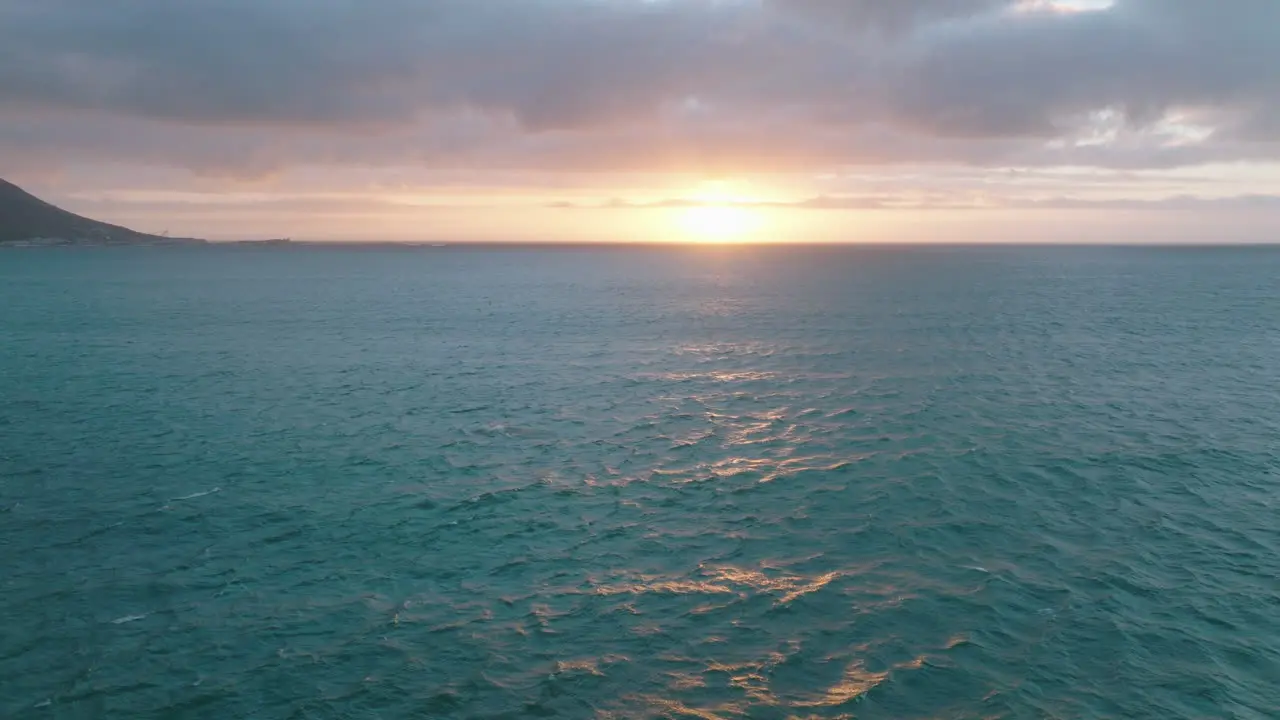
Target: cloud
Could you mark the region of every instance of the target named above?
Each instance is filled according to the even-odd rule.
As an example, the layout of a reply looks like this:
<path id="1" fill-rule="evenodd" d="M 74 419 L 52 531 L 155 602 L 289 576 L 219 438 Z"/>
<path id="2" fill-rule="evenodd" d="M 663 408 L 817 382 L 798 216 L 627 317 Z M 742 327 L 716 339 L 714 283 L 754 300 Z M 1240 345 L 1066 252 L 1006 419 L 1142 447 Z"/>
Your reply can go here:
<path id="1" fill-rule="evenodd" d="M 867 31 L 878 34 L 900 35 L 924 24 L 970 17 L 995 11 L 1008 7 L 1012 0 L 912 0 L 908 2 L 901 0 L 767 0 L 765 5 L 780 12 L 804 15 L 823 24 L 832 23 L 846 30 Z"/>
<path id="2" fill-rule="evenodd" d="M 1263 28 L 1280 27 L 1280 3 L 1243 0 L 1211 4 L 1189 0 L 1122 0 L 1107 11 L 1071 13 L 1031 12 L 981 16 L 963 24 L 929 29 L 916 39 L 915 59 L 903 65 L 902 90 L 895 98 L 899 118 L 922 123 L 929 132 L 948 134 L 1059 136 L 1090 121 L 1089 114 L 1109 109 L 1131 129 L 1151 129 L 1177 111 L 1197 112 L 1209 122 L 1233 114 L 1250 117 L 1274 115 L 1280 104 L 1280 47 Z"/>
<path id="3" fill-rule="evenodd" d="M 817 169 L 899 163 L 1149 168 L 1280 157 L 1280 45 L 1272 39 L 1280 18 L 1276 0 L 1119 0 L 1105 9 L 1079 10 L 1081 3 L 992 0 L 260 0 L 10 0 L 0 10 L 0 160 L 13 166 L 85 157 L 176 165 L 204 173 L 258 176 L 300 164 L 381 165 L 586 171 L 681 170 L 700 172 Z"/>
<path id="4" fill-rule="evenodd" d="M 578 210 L 657 209 L 682 209 L 715 206 L 726 206 L 752 210 L 818 210 L 822 211 L 915 210 L 1022 210 L 1030 209 L 1083 210 L 1220 211 L 1280 211 L 1280 195 L 1256 194 L 1225 196 L 1202 196 L 1182 194 L 1150 198 L 1095 198 L 1065 195 L 1040 197 L 973 195 L 967 197 L 944 193 L 881 193 L 856 195 L 825 195 L 789 201 L 708 201 L 695 198 L 672 198 L 644 201 L 615 198 L 603 202 L 589 203 L 559 201 L 547 204 L 549 208 Z"/>

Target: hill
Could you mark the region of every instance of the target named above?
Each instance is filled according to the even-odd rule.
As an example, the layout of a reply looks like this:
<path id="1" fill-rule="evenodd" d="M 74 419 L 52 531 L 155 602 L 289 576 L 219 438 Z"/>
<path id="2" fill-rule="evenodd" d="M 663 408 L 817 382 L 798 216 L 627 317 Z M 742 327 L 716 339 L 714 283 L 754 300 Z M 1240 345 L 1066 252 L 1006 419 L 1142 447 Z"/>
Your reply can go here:
<path id="1" fill-rule="evenodd" d="M 142 233 L 126 228 L 97 221 L 74 214 L 39 199 L 11 183 L 0 179 L 0 245 L 109 245 L 198 243 L 204 241 L 182 238 L 172 238 Z"/>

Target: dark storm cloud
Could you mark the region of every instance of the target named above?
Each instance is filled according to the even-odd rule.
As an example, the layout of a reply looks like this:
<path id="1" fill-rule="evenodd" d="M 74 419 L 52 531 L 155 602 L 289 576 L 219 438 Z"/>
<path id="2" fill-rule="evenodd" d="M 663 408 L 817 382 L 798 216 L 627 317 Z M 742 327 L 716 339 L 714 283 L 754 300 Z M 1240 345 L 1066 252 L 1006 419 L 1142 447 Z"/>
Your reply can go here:
<path id="1" fill-rule="evenodd" d="M 921 161 L 1158 167 L 1221 160 L 1275 158 L 1280 137 L 1280 3 L 1273 0 L 1121 0 L 1105 11 L 1069 12 L 1048 3 L 1004 0 L 337 0 L 9 0 L 0 10 L 0 156 L 82 153 L 170 162 L 199 169 L 258 172 L 293 163 L 412 163 L 579 169 L 672 168 L 785 168 Z"/>

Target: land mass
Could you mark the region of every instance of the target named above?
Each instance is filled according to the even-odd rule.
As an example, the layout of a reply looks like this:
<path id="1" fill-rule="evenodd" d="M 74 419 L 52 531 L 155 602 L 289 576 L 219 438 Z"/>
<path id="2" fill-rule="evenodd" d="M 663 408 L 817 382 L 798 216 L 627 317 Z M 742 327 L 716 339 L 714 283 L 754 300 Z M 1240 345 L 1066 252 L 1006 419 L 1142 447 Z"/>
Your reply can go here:
<path id="1" fill-rule="evenodd" d="M 78 246 L 202 244 L 203 240 L 191 238 L 177 238 L 143 233 L 80 216 L 43 201 L 11 183 L 0 179 L 0 246 L 48 246 L 67 245 Z"/>

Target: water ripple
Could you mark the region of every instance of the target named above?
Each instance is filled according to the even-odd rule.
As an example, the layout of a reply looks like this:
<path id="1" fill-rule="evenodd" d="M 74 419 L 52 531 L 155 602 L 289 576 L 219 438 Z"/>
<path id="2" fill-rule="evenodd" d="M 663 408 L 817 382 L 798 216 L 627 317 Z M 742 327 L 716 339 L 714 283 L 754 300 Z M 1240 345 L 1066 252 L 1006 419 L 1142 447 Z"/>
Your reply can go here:
<path id="1" fill-rule="evenodd" d="M 378 717 L 815 718 L 1271 717 L 1280 702 L 1280 531 L 1276 530 L 1280 365 L 1280 255 L 1273 253 L 1097 250 L 753 251 L 730 257 L 647 252 L 389 254 L 321 250 L 260 253 L 214 248 L 188 251 L 32 252 L 0 267 L 0 324 L 9 353 L 0 360 L 0 426 L 0 608 L 10 632 L 0 639 L 1 715 L 8 717 Z"/>

